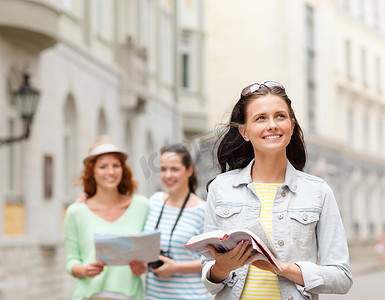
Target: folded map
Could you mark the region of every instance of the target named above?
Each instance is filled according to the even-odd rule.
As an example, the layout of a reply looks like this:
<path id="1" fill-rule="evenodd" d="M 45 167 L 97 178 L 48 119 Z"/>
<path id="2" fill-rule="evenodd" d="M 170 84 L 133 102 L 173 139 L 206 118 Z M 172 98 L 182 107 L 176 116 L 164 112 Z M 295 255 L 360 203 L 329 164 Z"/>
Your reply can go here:
<path id="1" fill-rule="evenodd" d="M 102 261 L 109 265 L 128 265 L 131 261 L 136 260 L 142 261 L 146 263 L 158 260 L 160 252 L 160 231 L 153 231 L 151 232 L 144 232 L 133 235 L 124 235 L 104 234 L 96 233 L 94 234 L 96 259 L 98 261 Z"/>

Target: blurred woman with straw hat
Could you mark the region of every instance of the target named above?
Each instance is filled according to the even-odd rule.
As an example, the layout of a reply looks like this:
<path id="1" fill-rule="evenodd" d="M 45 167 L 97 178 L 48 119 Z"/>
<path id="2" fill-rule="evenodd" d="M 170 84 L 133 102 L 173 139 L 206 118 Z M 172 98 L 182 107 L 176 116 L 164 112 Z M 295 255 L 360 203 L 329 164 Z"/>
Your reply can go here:
<path id="1" fill-rule="evenodd" d="M 142 232 L 149 210 L 148 200 L 144 197 L 136 194 L 137 184 L 133 177 L 130 167 L 126 164 L 127 154 L 116 146 L 108 136 L 101 136 L 91 146 L 88 155 L 83 161 L 84 165 L 83 172 L 80 179 L 87 197 L 86 201 L 73 203 L 69 206 L 66 214 L 64 231 L 66 254 L 66 269 L 70 274 L 78 279 L 72 296 L 72 300 L 95 299 L 127 299 L 134 300 L 142 299 L 142 288 L 140 275 L 147 269 L 141 263 L 133 262 L 126 266 L 107 266 L 102 262 L 95 260 L 94 233 L 119 234 L 133 234 Z"/>

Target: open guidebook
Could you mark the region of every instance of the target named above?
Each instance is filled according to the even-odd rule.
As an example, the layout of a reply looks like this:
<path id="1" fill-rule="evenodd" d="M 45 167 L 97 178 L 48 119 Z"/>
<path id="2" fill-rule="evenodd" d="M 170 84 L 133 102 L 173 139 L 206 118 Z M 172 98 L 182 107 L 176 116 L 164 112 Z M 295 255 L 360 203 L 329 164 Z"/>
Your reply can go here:
<path id="1" fill-rule="evenodd" d="M 227 232 L 220 230 L 205 233 L 192 237 L 185 246 L 185 248 L 202 255 L 208 258 L 212 258 L 209 251 L 206 247 L 208 245 L 213 245 L 218 252 L 224 252 L 232 250 L 240 241 L 250 241 L 250 245 L 254 248 L 252 254 L 257 253 L 261 254 L 254 260 L 266 260 L 281 270 L 281 268 L 278 262 L 279 257 L 270 238 L 268 233 L 261 220 L 258 219 L 245 228 L 231 230 Z"/>
<path id="2" fill-rule="evenodd" d="M 95 244 L 95 250 L 96 260 L 105 262 L 108 265 L 126 265 L 135 260 L 143 261 L 145 263 L 154 261 L 158 259 L 160 252 L 160 231 L 154 231 L 152 232 L 145 232 L 132 235 L 99 234 L 99 233 L 94 234 Z"/>

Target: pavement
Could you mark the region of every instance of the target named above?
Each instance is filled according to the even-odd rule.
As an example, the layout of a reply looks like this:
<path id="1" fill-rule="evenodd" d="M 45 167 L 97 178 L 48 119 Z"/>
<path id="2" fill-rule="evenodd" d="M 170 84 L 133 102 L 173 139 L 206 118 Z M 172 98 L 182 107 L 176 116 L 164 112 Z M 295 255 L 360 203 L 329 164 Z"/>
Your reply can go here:
<path id="1" fill-rule="evenodd" d="M 364 299 L 373 300 L 385 300 L 385 259 L 380 260 L 374 255 L 365 258 L 357 259 L 351 261 L 351 265 L 353 276 L 353 285 L 349 292 L 345 295 L 320 295 L 320 300 L 360 300 Z"/>
<path id="2" fill-rule="evenodd" d="M 378 259 L 375 257 L 368 257 L 368 258 L 357 260 L 353 260 L 351 261 L 351 265 L 353 276 L 353 278 L 357 276 L 363 276 L 367 274 L 385 271 L 385 259 Z M 385 281 L 384 284 L 385 286 Z"/>

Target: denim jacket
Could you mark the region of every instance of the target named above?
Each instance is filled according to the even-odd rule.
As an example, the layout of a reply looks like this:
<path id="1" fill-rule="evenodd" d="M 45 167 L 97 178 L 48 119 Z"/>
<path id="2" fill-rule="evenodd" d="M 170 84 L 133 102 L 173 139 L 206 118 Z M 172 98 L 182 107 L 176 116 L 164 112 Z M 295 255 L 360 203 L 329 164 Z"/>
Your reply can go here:
<path id="1" fill-rule="evenodd" d="M 297 264 L 301 269 L 304 282 L 304 286 L 300 286 L 282 276 L 278 276 L 282 299 L 319 299 L 318 294 L 327 293 L 344 294 L 348 292 L 352 284 L 352 274 L 349 262 L 349 254 L 344 229 L 335 198 L 331 189 L 324 180 L 297 170 L 287 161 L 285 180 L 282 186 L 277 189 L 272 212 L 273 224 L 273 241 L 281 261 Z M 251 170 L 254 160 L 246 167 L 221 174 L 210 184 L 206 207 L 205 226 L 205 232 L 221 229 L 225 231 L 238 228 L 243 228 L 259 216 L 261 203 L 252 185 Z M 231 272 L 226 280 L 220 283 L 213 283 L 207 279 L 214 260 L 202 258 L 202 280 L 204 284 L 212 294 L 216 294 L 216 299 L 238 300 L 242 292 L 248 270 L 248 264 Z"/>

